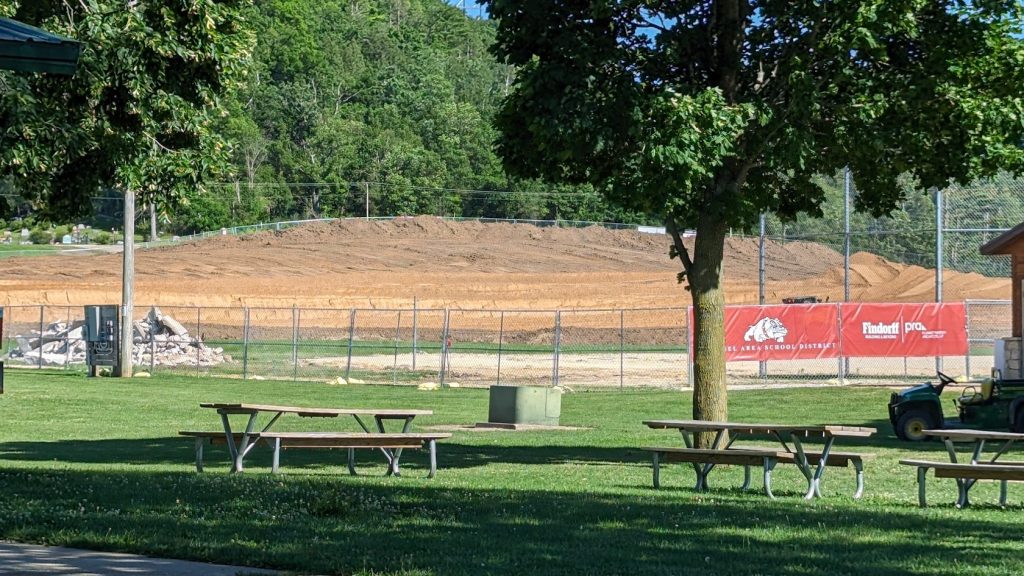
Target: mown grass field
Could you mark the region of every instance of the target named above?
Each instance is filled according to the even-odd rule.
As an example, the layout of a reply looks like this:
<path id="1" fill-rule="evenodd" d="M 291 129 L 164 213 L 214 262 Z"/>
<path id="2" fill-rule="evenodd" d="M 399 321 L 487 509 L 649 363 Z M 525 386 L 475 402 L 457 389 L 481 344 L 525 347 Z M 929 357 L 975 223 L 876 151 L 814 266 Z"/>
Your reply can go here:
<path id="1" fill-rule="evenodd" d="M 662 490 L 651 489 L 650 463 L 638 446 L 678 443 L 676 434 L 642 427 L 644 418 L 689 418 L 692 398 L 685 392 L 617 390 L 566 394 L 562 402 L 562 423 L 577 430 L 476 432 L 462 427 L 487 419 L 487 390 L 420 391 L 410 387 L 338 386 L 310 383 L 157 377 L 124 381 L 71 374 L 9 371 L 0 407 L 0 539 L 282 569 L 298 573 L 379 575 L 560 574 L 658 575 L 675 574 L 854 574 L 861 575 L 1019 574 L 1024 553 L 1024 487 L 1011 485 L 1009 507 L 997 507 L 998 485 L 988 482 L 972 490 L 973 508 L 956 510 L 953 481 L 929 479 L 930 508 L 917 508 L 914 471 L 896 463 L 903 456 L 946 458 L 940 444 L 908 445 L 895 441 L 885 417 L 888 389 L 836 388 L 733 391 L 730 398 L 732 420 L 796 423 L 836 423 L 879 427 L 879 434 L 868 439 L 837 443 L 837 448 L 878 454 L 866 467 L 866 498 L 853 502 L 853 469 L 829 469 L 823 482 L 824 500 L 802 501 L 803 477 L 791 466 L 777 467 L 773 484 L 779 499 L 771 502 L 758 492 L 739 492 L 742 468 L 717 469 L 711 492 L 694 493 L 692 468 L 677 463 L 662 470 Z M 217 414 L 197 407 L 200 401 L 238 401 L 325 406 L 429 408 L 435 413 L 414 422 L 414 429 L 453 429 L 454 437 L 439 446 L 439 475 L 425 480 L 425 453 L 406 452 L 402 478 L 384 477 L 384 458 L 368 451 L 358 453 L 359 477 L 348 476 L 342 451 L 285 451 L 280 475 L 269 474 L 269 450 L 254 451 L 244 474 L 228 475 L 226 450 L 207 449 L 207 472 L 195 473 L 192 441 L 176 436 L 178 429 L 219 429 Z M 275 430 L 354 429 L 353 420 L 308 420 L 285 415 Z"/>

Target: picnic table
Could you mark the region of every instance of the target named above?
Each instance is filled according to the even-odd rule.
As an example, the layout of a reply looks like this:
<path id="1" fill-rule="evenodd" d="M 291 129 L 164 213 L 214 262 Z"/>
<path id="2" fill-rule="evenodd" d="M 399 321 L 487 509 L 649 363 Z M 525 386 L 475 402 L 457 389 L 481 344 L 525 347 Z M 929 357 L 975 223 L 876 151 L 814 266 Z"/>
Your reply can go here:
<path id="1" fill-rule="evenodd" d="M 969 492 L 979 479 L 1000 480 L 1000 505 L 1006 505 L 1007 481 L 1024 481 L 1024 461 L 1000 460 L 1000 458 L 1008 454 L 1017 442 L 1024 444 L 1024 433 L 962 429 L 948 429 L 938 430 L 931 429 L 921 431 L 925 435 L 939 438 L 944 442 L 949 462 L 939 462 L 911 459 L 900 460 L 901 464 L 918 467 L 919 506 L 926 507 L 925 486 L 926 474 L 929 469 L 934 469 L 936 478 L 955 478 L 958 489 L 957 507 L 965 507 L 969 505 Z M 957 442 L 970 448 L 969 462 L 958 460 Z M 997 450 L 989 456 L 984 451 L 987 442 L 997 443 Z"/>
<path id="2" fill-rule="evenodd" d="M 274 472 L 278 470 L 280 447 L 323 448 L 349 448 L 349 471 L 354 475 L 354 448 L 378 448 L 387 458 L 388 474 L 400 475 L 399 462 L 403 448 L 416 448 L 427 442 L 431 456 L 431 478 L 436 466 L 435 447 L 434 442 L 438 439 L 450 437 L 450 434 L 413 434 L 409 432 L 413 419 L 417 416 L 433 414 L 431 410 L 413 409 L 330 408 L 322 407 L 304 407 L 238 403 L 201 403 L 199 407 L 215 410 L 221 417 L 223 436 L 232 460 L 231 472 L 242 472 L 244 458 L 261 439 L 274 447 Z M 342 416 L 352 416 L 362 433 L 328 432 L 271 432 L 271 428 L 284 414 L 292 414 L 305 418 L 336 418 Z M 197 438 L 197 468 L 201 470 L 202 451 L 198 440 L 221 434 L 218 432 L 182 432 L 180 434 Z M 229 415 L 248 415 L 244 432 L 239 433 L 232 430 Z M 389 420 L 402 422 L 401 433 L 388 433 L 384 423 Z M 257 423 L 262 417 L 270 419 L 258 428 Z M 370 417 L 375 425 L 374 430 L 365 422 Z"/>
<path id="3" fill-rule="evenodd" d="M 744 466 L 745 475 L 743 489 L 749 486 L 750 478 L 749 467 L 755 465 L 764 467 L 764 491 L 771 499 L 771 470 L 779 463 L 795 464 L 809 483 L 804 499 L 821 497 L 820 483 L 827 466 L 847 466 L 853 464 L 857 471 L 855 499 L 863 494 L 863 460 L 873 455 L 832 451 L 836 438 L 866 437 L 875 433 L 875 428 L 837 425 L 810 425 L 760 424 L 695 420 L 649 420 L 642 423 L 653 429 L 674 429 L 681 433 L 684 447 L 648 447 L 643 449 L 653 452 L 654 464 L 654 486 L 659 487 L 659 460 L 674 460 L 692 463 L 697 476 L 696 490 L 707 489 L 707 477 L 717 464 L 735 464 Z M 779 446 L 769 448 L 734 446 L 736 441 L 754 436 L 773 438 Z M 715 432 L 715 437 L 710 449 L 695 449 L 694 434 L 700 432 Z M 805 439 L 823 439 L 821 451 L 808 451 L 803 444 Z"/>

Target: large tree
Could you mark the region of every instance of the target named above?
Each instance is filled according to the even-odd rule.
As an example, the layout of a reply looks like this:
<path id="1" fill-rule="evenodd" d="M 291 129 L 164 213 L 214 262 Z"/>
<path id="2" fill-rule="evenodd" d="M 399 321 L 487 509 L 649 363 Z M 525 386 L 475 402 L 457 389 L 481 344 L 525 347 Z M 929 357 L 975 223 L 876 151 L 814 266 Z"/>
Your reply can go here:
<path id="1" fill-rule="evenodd" d="M 519 69 L 498 117 L 499 151 L 507 171 L 519 176 L 592 183 L 623 206 L 662 214 L 695 308 L 695 386 L 693 415 L 703 419 L 726 419 L 722 270 L 724 239 L 730 227 L 747 227 L 764 211 L 790 218 L 801 212 L 818 213 L 824 194 L 815 177 L 850 165 L 857 177 L 858 207 L 878 215 L 893 209 L 905 193 L 896 178 L 907 172 L 925 187 L 965 181 L 1004 168 L 1017 171 L 1022 165 L 1024 53 L 1020 39 L 1022 8 L 1018 1 L 854 0 L 728 0 L 702 1 L 580 0 L 487 0 L 490 13 L 499 23 L 494 53 Z M 696 229 L 694 246 L 684 246 L 680 230 Z"/>
<path id="2" fill-rule="evenodd" d="M 85 44 L 76 75 L 70 79 L 38 74 L 0 73 L 0 176 L 8 176 L 42 214 L 68 219 L 90 212 L 90 199 L 105 187 L 132 191 L 148 201 L 173 202 L 228 165 L 227 142 L 211 128 L 222 110 L 221 99 L 242 77 L 251 40 L 241 15 L 251 0 L 34 0 L 14 3 L 6 10 L 20 20 L 73 38 Z"/>

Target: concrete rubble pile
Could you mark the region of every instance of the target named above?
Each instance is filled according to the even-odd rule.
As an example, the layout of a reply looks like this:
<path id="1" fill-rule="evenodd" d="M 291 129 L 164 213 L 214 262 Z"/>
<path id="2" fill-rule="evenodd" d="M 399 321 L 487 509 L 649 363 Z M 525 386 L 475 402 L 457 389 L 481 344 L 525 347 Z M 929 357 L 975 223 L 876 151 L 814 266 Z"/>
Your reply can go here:
<path id="1" fill-rule="evenodd" d="M 135 322 L 133 328 L 133 365 L 138 366 L 172 366 L 189 365 L 211 366 L 233 361 L 229 355 L 225 355 L 222 348 L 206 346 L 200 338 L 191 336 L 186 328 L 172 317 L 164 314 L 154 306 L 144 318 Z M 60 366 L 86 362 L 86 343 L 84 339 L 84 320 L 76 320 L 69 325 L 63 321 L 56 321 L 46 326 L 41 335 L 38 330 L 32 330 L 29 336 L 19 335 L 15 337 L 18 347 L 10 352 L 9 359 L 31 365 Z"/>

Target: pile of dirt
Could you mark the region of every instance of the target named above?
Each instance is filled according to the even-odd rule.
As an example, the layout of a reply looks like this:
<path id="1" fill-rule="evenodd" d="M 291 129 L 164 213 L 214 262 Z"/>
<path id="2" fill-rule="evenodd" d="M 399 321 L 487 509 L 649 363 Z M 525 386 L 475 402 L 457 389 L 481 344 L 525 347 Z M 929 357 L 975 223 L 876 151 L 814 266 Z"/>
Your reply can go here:
<path id="1" fill-rule="evenodd" d="M 255 307 L 392 308 L 426 307 L 477 309 L 632 308 L 680 307 L 690 304 L 690 297 L 675 281 L 681 264 L 668 258 L 670 239 L 664 235 L 599 227 L 577 228 L 544 227 L 515 223 L 456 222 L 431 216 L 384 221 L 348 220 L 312 224 L 242 236 L 220 236 L 199 241 L 142 250 L 136 254 L 136 302 L 141 305 Z M 72 305 L 119 303 L 121 254 L 53 256 L 6 259 L 0 282 L 0 305 L 47 304 Z M 823 245 L 806 242 L 767 243 L 767 302 L 780 302 L 783 297 L 810 295 L 832 300 L 843 299 L 842 255 Z M 893 263 L 874 255 L 861 253 L 853 256 L 851 289 L 853 300 L 905 302 L 934 300 L 934 270 Z M 728 237 L 723 268 L 728 303 L 757 303 L 758 293 L 759 247 L 757 238 Z M 1009 279 L 945 272 L 946 300 L 1010 298 Z"/>

